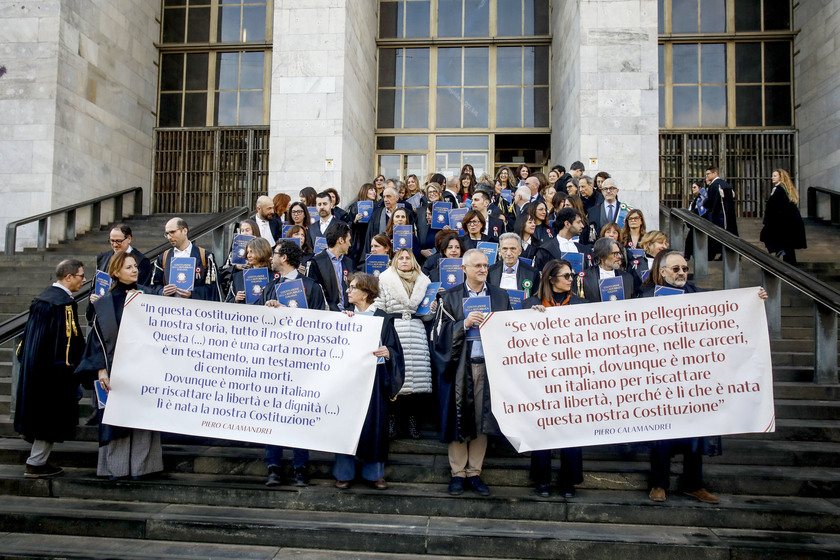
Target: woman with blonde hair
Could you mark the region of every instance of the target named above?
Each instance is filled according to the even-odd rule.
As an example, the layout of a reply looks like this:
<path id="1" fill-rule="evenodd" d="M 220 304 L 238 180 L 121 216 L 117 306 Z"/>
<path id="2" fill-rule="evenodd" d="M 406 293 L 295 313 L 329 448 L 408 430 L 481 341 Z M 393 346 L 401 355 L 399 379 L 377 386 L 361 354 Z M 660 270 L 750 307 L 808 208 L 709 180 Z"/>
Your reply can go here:
<path id="1" fill-rule="evenodd" d="M 760 234 L 760 239 L 765 245 L 768 251 L 792 265 L 797 264 L 795 249 L 802 249 L 807 248 L 804 224 L 798 206 L 799 198 L 797 189 L 788 172 L 782 169 L 775 169 L 772 175 L 773 187 L 765 208 L 764 226 Z"/>
<path id="2" fill-rule="evenodd" d="M 421 396 L 432 392 L 431 364 L 426 330 L 420 317 L 415 314 L 425 297 L 426 290 L 431 282 L 423 273 L 412 252 L 407 249 L 401 249 L 396 251 L 389 267 L 379 276 L 379 295 L 375 300 L 376 307 L 386 313 L 396 315 L 394 325 L 402 348 L 405 368 L 405 380 L 392 409 L 389 421 L 392 438 L 397 435 L 399 421 L 396 413 L 407 418 L 408 435 L 416 439 L 421 437 L 417 422 L 417 414 L 421 407 Z"/>
<path id="3" fill-rule="evenodd" d="M 624 247 L 635 249 L 640 248 L 640 243 L 646 232 L 646 223 L 642 211 L 638 209 L 632 209 L 627 213 L 622 230 L 621 243 Z"/>

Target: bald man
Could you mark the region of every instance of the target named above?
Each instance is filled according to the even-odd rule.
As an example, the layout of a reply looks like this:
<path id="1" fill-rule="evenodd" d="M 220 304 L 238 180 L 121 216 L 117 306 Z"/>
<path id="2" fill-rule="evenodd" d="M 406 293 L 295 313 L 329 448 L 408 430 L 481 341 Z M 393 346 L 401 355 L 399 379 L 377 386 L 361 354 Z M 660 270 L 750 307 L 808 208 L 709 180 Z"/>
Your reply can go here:
<path id="1" fill-rule="evenodd" d="M 282 236 L 282 222 L 275 217 L 273 200 L 267 196 L 261 196 L 257 199 L 256 206 L 256 213 L 254 218 L 259 228 L 261 237 L 265 238 L 273 246 Z"/>

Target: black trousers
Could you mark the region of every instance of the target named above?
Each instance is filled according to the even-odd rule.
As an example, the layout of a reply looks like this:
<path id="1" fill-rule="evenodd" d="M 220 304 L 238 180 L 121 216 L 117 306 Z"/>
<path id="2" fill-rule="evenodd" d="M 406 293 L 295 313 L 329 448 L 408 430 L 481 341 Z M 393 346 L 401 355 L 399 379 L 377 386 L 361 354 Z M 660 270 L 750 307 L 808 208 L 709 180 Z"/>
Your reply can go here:
<path id="1" fill-rule="evenodd" d="M 702 473 L 702 452 L 692 450 L 692 445 L 684 440 L 666 440 L 662 441 L 652 442 L 650 457 L 651 469 L 650 486 L 668 489 L 670 481 L 670 467 L 672 455 L 679 453 L 683 453 L 683 473 L 681 477 L 679 486 L 682 491 L 691 492 L 704 488 Z"/>
<path id="2" fill-rule="evenodd" d="M 575 485 L 583 482 L 582 448 L 565 448 L 560 450 L 561 467 L 559 474 L 559 487 L 564 490 L 573 488 Z M 531 477 L 537 485 L 549 484 L 551 480 L 551 458 L 552 450 L 541 450 L 531 452 Z"/>

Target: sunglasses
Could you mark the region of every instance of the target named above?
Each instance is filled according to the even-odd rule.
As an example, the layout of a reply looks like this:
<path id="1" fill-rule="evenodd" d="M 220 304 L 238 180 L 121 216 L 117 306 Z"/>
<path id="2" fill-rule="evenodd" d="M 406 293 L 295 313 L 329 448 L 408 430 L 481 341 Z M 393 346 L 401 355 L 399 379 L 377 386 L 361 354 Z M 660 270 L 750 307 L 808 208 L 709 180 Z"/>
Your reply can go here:
<path id="1" fill-rule="evenodd" d="M 689 267 L 687 266 L 674 266 L 672 267 L 668 267 L 675 274 L 680 272 L 681 271 L 685 273 L 689 272 Z"/>

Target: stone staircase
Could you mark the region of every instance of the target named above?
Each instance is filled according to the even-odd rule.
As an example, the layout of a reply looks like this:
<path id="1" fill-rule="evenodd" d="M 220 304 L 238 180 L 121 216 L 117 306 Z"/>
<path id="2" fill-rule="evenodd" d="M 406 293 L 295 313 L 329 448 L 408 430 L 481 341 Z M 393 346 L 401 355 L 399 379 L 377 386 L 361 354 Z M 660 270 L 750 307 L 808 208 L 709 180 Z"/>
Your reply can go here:
<path id="1" fill-rule="evenodd" d="M 724 454 L 704 461 L 707 486 L 721 498 L 720 505 L 701 504 L 672 490 L 666 503 L 654 503 L 647 498 L 648 449 L 642 444 L 599 446 L 584 449 L 585 480 L 575 498 L 537 497 L 528 478 L 528 457 L 516 454 L 505 441 L 492 442 L 482 475 L 493 493 L 485 499 L 469 492 L 454 498 L 445 492 L 449 477 L 446 446 L 436 441 L 434 403 L 430 400 L 421 440 L 394 440 L 386 473 L 391 489 L 379 492 L 358 482 L 348 491 L 335 490 L 330 473 L 332 455 L 312 452 L 309 487 L 280 486 L 266 489 L 261 446 L 172 435 L 164 436 L 165 473 L 154 479 L 136 482 L 111 482 L 96 477 L 96 427 L 79 426 L 78 441 L 57 445 L 51 459 L 65 468 L 65 475 L 49 480 L 24 479 L 22 473 L 29 446 L 14 435 L 8 416 L 8 400 L 0 400 L 0 558 L 281 558 L 336 559 L 493 558 L 696 559 L 837 558 L 840 548 L 840 384 L 814 385 L 811 301 L 783 285 L 782 338 L 771 342 L 777 419 L 777 432 L 724 437 Z M 0 395 L 9 395 L 11 363 L 10 349 L 0 349 Z M 720 263 L 711 263 L 708 288 L 720 286 Z M 757 283 L 758 273 L 744 266 L 742 286 Z M 92 412 L 85 396 L 82 421 Z M 677 459 L 672 470 L 682 469 Z"/>

